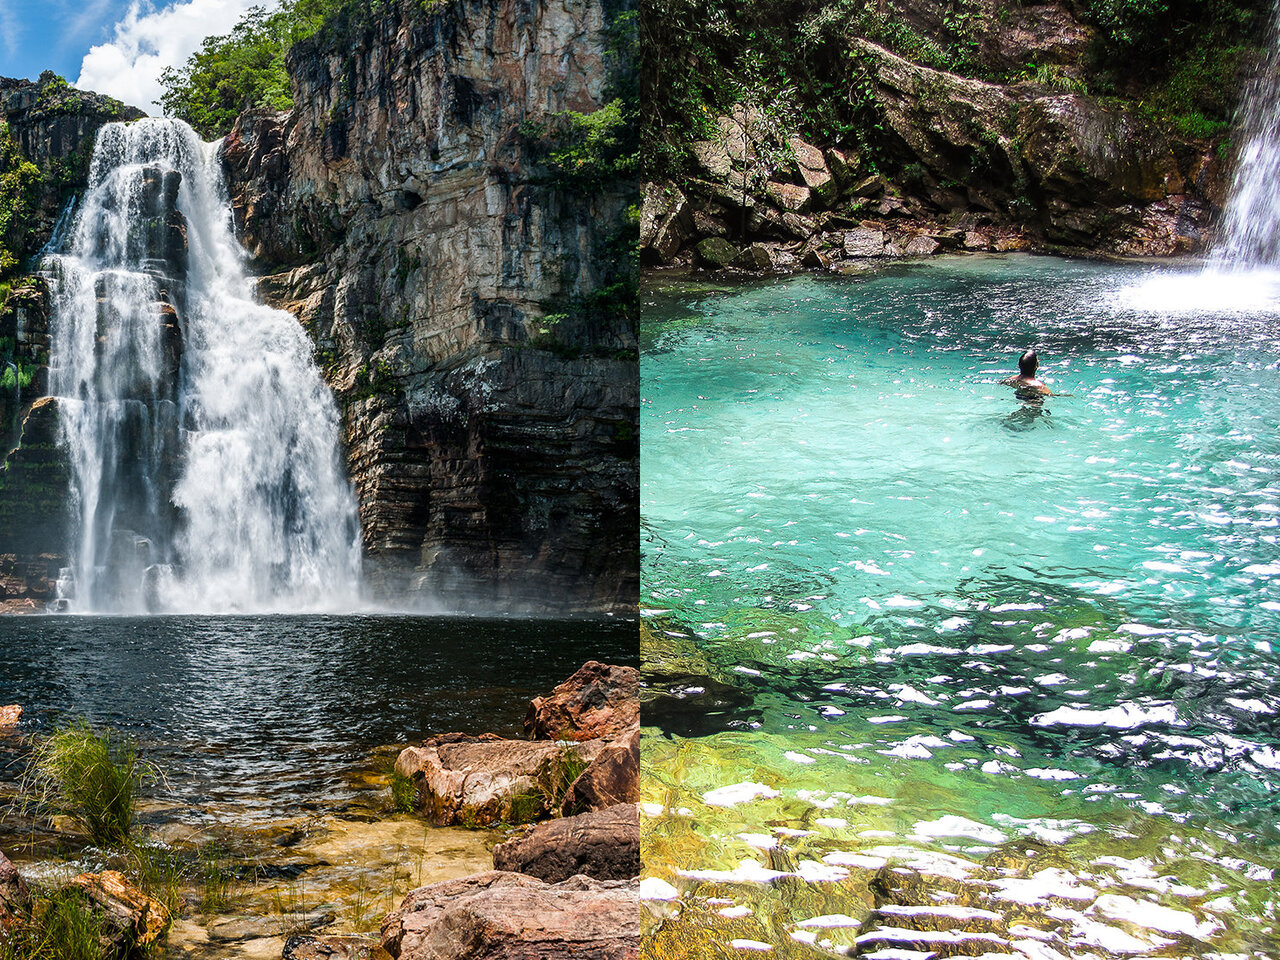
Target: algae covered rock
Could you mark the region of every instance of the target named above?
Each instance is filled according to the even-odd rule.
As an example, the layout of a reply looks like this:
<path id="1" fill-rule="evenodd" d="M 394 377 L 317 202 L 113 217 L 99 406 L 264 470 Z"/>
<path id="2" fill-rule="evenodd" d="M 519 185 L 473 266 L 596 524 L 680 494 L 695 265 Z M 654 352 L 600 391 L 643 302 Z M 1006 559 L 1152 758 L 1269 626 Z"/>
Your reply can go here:
<path id="1" fill-rule="evenodd" d="M 605 744 L 598 740 L 564 745 L 554 742 L 533 742 L 508 740 L 492 735 L 448 734 L 426 740 L 421 747 L 410 747 L 401 752 L 394 767 L 397 773 L 410 779 L 417 789 L 420 804 L 427 818 L 438 825 L 479 826 L 503 821 L 525 822 L 549 815 L 574 776 L 594 759 Z"/>

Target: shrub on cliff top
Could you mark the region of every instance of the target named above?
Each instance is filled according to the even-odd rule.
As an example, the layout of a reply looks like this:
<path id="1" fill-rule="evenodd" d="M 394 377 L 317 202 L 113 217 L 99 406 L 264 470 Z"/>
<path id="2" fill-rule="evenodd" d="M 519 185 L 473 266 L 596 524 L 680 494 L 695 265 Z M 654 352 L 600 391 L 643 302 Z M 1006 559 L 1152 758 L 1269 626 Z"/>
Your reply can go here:
<path id="1" fill-rule="evenodd" d="M 165 91 L 160 100 L 167 114 L 187 121 L 201 136 L 212 140 L 229 132 L 237 115 L 246 108 L 289 109 L 292 105 L 291 87 L 284 60 L 291 45 L 314 34 L 343 4 L 345 0 L 284 0 L 276 10 L 257 5 L 245 13 L 228 34 L 208 37 L 180 69 L 167 68 L 160 79 Z"/>

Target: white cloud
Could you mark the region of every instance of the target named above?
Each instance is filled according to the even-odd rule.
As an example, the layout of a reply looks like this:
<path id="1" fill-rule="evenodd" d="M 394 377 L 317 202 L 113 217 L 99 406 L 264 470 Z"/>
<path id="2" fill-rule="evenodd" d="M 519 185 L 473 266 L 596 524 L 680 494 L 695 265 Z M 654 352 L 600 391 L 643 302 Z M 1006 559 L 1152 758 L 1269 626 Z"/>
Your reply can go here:
<path id="1" fill-rule="evenodd" d="M 10 7 L 8 0 L 0 0 L 0 47 L 6 55 L 11 57 L 16 53 L 17 43 L 20 27 L 16 16 Z"/>
<path id="2" fill-rule="evenodd" d="M 198 48 L 205 37 L 228 33 L 243 13 L 260 0 L 183 0 L 158 10 L 147 0 L 133 0 L 124 17 L 114 26 L 112 40 L 92 47 L 82 61 L 80 76 L 74 84 L 79 88 L 109 95 L 156 115 L 162 112 L 158 102 L 162 89 L 159 79 L 165 68 L 179 66 Z"/>

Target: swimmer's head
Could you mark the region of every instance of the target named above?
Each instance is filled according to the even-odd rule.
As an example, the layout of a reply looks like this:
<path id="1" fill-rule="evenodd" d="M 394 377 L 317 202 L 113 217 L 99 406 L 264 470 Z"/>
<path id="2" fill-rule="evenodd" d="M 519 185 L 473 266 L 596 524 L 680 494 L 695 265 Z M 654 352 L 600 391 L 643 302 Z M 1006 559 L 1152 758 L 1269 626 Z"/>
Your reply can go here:
<path id="1" fill-rule="evenodd" d="M 1034 377 L 1038 367 L 1038 357 L 1034 350 L 1027 350 L 1020 358 L 1018 363 L 1019 369 L 1019 374 L 1024 377 Z"/>

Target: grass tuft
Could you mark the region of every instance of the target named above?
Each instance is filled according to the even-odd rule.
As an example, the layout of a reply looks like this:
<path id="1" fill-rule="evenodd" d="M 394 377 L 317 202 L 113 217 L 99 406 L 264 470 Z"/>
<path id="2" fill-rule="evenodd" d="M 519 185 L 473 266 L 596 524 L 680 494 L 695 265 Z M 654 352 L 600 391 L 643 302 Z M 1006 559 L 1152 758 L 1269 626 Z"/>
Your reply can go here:
<path id="1" fill-rule="evenodd" d="M 397 813 L 412 813 L 416 810 L 418 795 L 417 788 L 412 779 L 398 772 L 393 772 L 390 781 L 391 802 L 393 811 Z"/>
<path id="2" fill-rule="evenodd" d="M 133 742 L 109 730 L 98 733 L 83 719 L 34 744 L 27 783 L 38 804 L 69 815 L 83 827 L 94 842 L 106 845 L 122 844 L 128 840 L 133 820 L 140 770 Z"/>
<path id="3" fill-rule="evenodd" d="M 107 960 L 109 948 L 104 919 L 76 889 L 64 889 L 38 901 L 32 921 L 0 935 L 0 960 Z"/>

